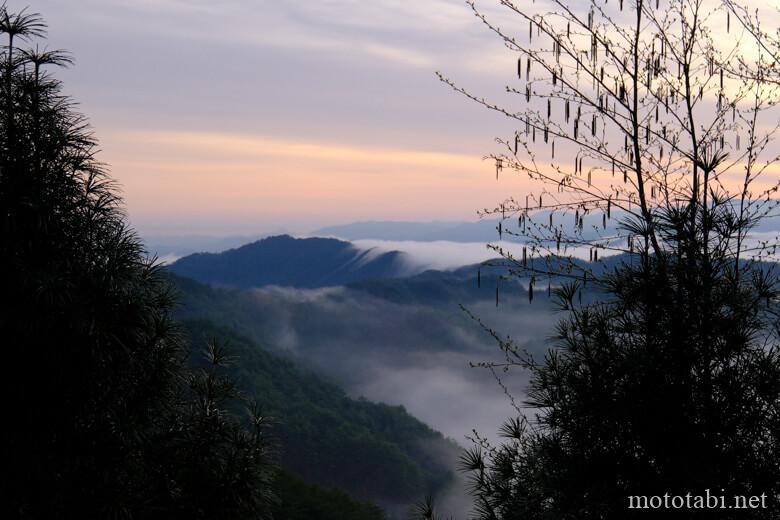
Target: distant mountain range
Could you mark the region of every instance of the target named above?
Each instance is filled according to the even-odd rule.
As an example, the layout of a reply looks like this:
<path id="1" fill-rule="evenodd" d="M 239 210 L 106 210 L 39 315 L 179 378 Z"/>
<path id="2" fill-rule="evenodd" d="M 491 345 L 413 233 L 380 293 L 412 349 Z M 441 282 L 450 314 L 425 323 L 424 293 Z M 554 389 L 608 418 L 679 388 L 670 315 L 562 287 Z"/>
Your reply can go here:
<path id="1" fill-rule="evenodd" d="M 256 287 L 275 285 L 299 288 L 310 288 L 343 285 L 362 279 L 391 278 L 402 276 L 408 271 L 403 253 L 397 251 L 382 253 L 372 250 L 361 250 L 347 242 L 326 238 L 315 238 L 297 239 L 284 234 L 264 239 L 219 253 L 196 253 L 177 260 L 168 267 L 175 274 L 213 285 L 229 287 Z"/>
<path id="2" fill-rule="evenodd" d="M 506 288 L 518 285 L 520 291 L 525 291 L 515 277 L 499 279 L 500 275 L 507 275 L 506 261 L 501 259 L 492 260 L 486 265 L 473 264 L 450 270 L 415 270 L 404 252 L 361 249 L 348 242 L 331 238 L 293 238 L 287 234 L 262 239 L 243 246 L 218 253 L 197 253 L 181 258 L 168 266 L 168 270 L 174 274 L 217 287 L 248 288 L 275 286 L 303 289 L 344 286 L 360 289 L 382 297 L 403 301 L 466 301 L 485 298 L 485 289 L 500 285 Z M 588 266 L 594 274 L 608 269 L 625 257 L 617 255 Z M 537 258 L 529 260 L 529 267 L 545 270 L 545 260 Z M 482 289 L 478 290 L 477 276 L 479 271 Z M 584 267 L 589 262 L 576 260 Z M 546 261 L 555 262 L 554 258 Z"/>
<path id="3" fill-rule="evenodd" d="M 474 222 L 410 222 L 388 221 L 368 221 L 325 227 L 312 232 L 308 235 L 315 236 L 329 236 L 349 240 L 355 240 L 372 239 L 398 241 L 425 241 L 480 242 L 486 242 L 496 239 L 498 220 L 482 220 Z"/>
<path id="4" fill-rule="evenodd" d="M 448 242 L 480 244 L 498 241 L 498 219 L 485 219 L 476 221 L 446 222 L 441 221 L 427 222 L 403 221 L 365 221 L 324 227 L 295 236 L 336 238 L 349 241 L 363 240 L 425 242 L 443 241 Z M 215 253 L 238 247 L 269 236 L 287 234 L 282 232 L 216 236 L 200 235 L 144 235 L 144 243 L 150 254 L 158 256 L 169 263 L 186 255 L 205 252 Z M 583 238 L 592 239 L 615 233 L 617 225 L 627 214 L 619 210 L 612 210 L 611 219 L 606 220 L 607 230 L 603 229 L 603 214 L 598 211 L 589 213 L 584 219 Z M 780 233 L 780 219 L 767 219 L 751 232 L 757 235 L 775 235 Z M 552 218 L 554 225 L 567 227 L 573 224 L 574 215 L 554 212 Z M 550 217 L 549 211 L 538 211 L 533 214 L 534 222 L 548 224 Z M 510 218 L 503 222 L 503 229 L 518 231 L 518 219 Z M 503 233 L 503 240 L 509 242 L 520 242 L 519 238 Z"/>
<path id="5" fill-rule="evenodd" d="M 327 236 L 350 240 L 365 240 L 369 239 L 395 241 L 445 241 L 471 243 L 484 243 L 498 240 L 497 228 L 499 221 L 496 217 L 482 220 L 457 222 L 367 221 L 324 227 L 311 232 L 307 236 Z M 607 229 L 603 230 L 603 214 L 599 211 L 593 211 L 584 217 L 583 233 L 585 238 L 596 238 L 599 232 L 609 235 L 615 233 L 617 224 L 628 215 L 625 211 L 615 209 L 611 213 L 611 218 L 606 221 Z M 766 219 L 752 232 L 763 233 L 780 233 L 780 221 L 776 219 Z M 553 212 L 552 218 L 555 225 L 573 225 L 574 213 Z M 532 217 L 535 222 L 544 224 L 549 222 L 551 212 L 544 210 L 533 212 Z M 517 229 L 517 218 L 509 218 L 502 223 L 505 229 Z M 516 237 L 505 235 L 503 239 L 507 241 L 521 241 Z"/>

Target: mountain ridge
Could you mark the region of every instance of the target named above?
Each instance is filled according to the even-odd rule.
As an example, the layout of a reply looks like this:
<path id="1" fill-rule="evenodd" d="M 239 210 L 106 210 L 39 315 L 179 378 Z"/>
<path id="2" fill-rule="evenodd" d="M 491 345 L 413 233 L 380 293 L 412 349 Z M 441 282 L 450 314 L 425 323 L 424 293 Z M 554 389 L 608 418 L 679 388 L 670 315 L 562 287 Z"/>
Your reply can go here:
<path id="1" fill-rule="evenodd" d="M 308 238 L 295 238 L 287 235 L 269 237 L 218 253 L 198 253 L 186 256 L 174 262 L 167 267 L 170 272 L 208 284 L 230 287 L 255 287 L 275 285 L 299 288 L 312 288 L 343 285 L 363 278 L 392 278 L 403 276 L 407 269 L 406 255 L 400 251 L 382 252 L 373 249 L 362 250 L 347 242 L 331 238 L 312 237 Z"/>

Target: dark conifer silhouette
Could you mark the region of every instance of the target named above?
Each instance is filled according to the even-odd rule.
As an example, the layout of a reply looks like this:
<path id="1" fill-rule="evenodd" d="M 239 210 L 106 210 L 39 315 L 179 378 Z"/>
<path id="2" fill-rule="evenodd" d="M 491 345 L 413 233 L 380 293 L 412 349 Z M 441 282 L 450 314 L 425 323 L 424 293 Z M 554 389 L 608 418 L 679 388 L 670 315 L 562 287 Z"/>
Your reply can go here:
<path id="1" fill-rule="evenodd" d="M 5 305 L 0 317 L 0 336 L 3 340 L 2 394 L 4 398 L 2 509 L 5 518 L 263 518 L 270 509 L 268 444 L 260 414 L 247 421 L 231 413 L 242 401 L 222 372 L 223 348 L 212 346 L 201 370 L 185 370 L 186 352 L 170 313 L 174 300 L 170 284 L 154 260 L 148 259 L 137 236 L 126 224 L 116 187 L 95 157 L 96 143 L 84 119 L 62 93 L 60 83 L 50 75 L 49 67 L 70 64 L 67 52 L 20 48 L 42 37 L 45 26 L 40 16 L 27 10 L 15 13 L 1 6 L 0 31 L 8 42 L 1 54 L 3 77 L 0 87 L 0 282 Z"/>
<path id="2" fill-rule="evenodd" d="M 777 120 L 777 79 L 769 77 L 761 30 L 738 33 L 731 21 L 736 9 L 716 2 L 678 0 L 574 3 L 558 0 L 537 5 L 500 0 L 514 24 L 502 24 L 469 0 L 475 15 L 517 55 L 517 83 L 506 88 L 525 107 L 504 106 L 473 94 L 447 77 L 442 80 L 471 99 L 516 121 L 519 129 L 511 138 L 497 140 L 505 151 L 494 155 L 497 176 L 515 172 L 529 177 L 539 189 L 523 198 L 510 198 L 486 214 L 502 216 L 499 235 L 514 234 L 524 239 L 522 260 L 494 243 L 509 273 L 527 278 L 530 288 L 543 280 L 565 314 L 554 332 L 554 345 L 541 360 L 494 332 L 507 359 L 488 368 L 530 370 L 531 382 L 524 404 L 500 431 L 505 441 L 498 447 L 480 438 L 461 460 L 471 479 L 478 519 L 570 518 L 775 518 L 780 509 L 780 359 L 778 355 L 778 275 L 774 264 L 776 240 L 760 240 L 756 227 L 776 212 L 777 178 L 769 173 L 778 160 L 770 145 Z M 766 508 L 739 511 L 690 509 L 629 510 L 629 496 L 703 495 L 707 489 L 718 495 L 767 495 Z M 600 291 L 597 303 L 582 302 L 582 291 Z M 573 258 L 572 248 L 589 251 L 589 263 Z M 611 269 L 602 261 L 608 252 L 622 255 Z M 422 517 L 435 518 L 431 503 L 420 509 Z M 525 28 L 519 36 L 506 30 L 519 22 Z"/>

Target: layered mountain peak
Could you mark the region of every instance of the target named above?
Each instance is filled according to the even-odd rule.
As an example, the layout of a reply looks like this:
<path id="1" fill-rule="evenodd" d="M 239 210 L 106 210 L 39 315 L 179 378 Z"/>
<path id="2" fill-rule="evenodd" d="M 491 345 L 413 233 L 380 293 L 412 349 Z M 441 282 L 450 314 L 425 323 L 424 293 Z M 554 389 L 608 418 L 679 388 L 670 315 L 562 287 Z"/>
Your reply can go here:
<path id="1" fill-rule="evenodd" d="M 313 288 L 347 284 L 357 280 L 373 278 L 390 278 L 403 276 L 408 270 L 404 252 L 380 252 L 374 249 L 359 249 L 351 243 L 331 238 L 297 238 L 287 235 L 279 235 L 262 239 L 237 248 L 218 253 L 197 253 L 181 258 L 169 266 L 171 272 L 213 285 L 246 288 L 273 285 L 301 288 Z"/>

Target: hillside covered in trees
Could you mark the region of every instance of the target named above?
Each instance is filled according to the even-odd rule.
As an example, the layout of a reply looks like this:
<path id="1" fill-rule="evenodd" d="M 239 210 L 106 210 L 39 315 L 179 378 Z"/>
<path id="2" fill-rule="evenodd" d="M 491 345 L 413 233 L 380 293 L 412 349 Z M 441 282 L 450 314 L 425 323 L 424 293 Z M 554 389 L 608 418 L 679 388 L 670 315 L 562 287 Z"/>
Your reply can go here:
<path id="1" fill-rule="evenodd" d="M 280 445 L 280 464 L 300 477 L 327 487 L 338 487 L 356 496 L 387 505 L 413 504 L 426 493 L 443 492 L 451 481 L 450 465 L 460 451 L 456 445 L 410 415 L 401 407 L 349 398 L 338 386 L 309 370 L 296 367 L 293 362 L 271 353 L 255 343 L 224 326 L 218 326 L 204 319 L 193 319 L 183 322 L 194 348 L 202 348 L 209 338 L 219 338 L 226 343 L 234 359 L 229 371 L 239 387 L 262 403 L 264 413 L 274 419 L 271 431 L 275 433 Z"/>

